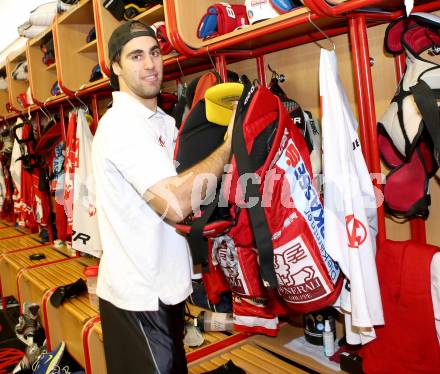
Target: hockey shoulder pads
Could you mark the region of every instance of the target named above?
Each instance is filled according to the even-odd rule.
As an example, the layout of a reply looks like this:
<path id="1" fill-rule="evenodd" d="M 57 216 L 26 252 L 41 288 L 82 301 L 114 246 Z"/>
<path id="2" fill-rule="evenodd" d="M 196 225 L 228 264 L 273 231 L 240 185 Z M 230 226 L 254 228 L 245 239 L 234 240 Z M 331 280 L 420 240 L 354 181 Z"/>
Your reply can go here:
<path id="1" fill-rule="evenodd" d="M 233 212 L 239 208 L 235 226 L 229 234 L 237 248 L 246 247 L 255 247 L 258 251 L 259 272 L 264 285 L 276 289 L 291 310 L 305 312 L 318 309 L 333 303 L 337 297 L 342 285 L 339 266 L 328 256 L 324 245 L 323 212 L 322 201 L 313 179 L 308 151 L 305 141 L 280 100 L 265 87 L 256 84 L 246 87 L 238 105 L 232 142 L 232 170 L 228 175 L 230 180 L 224 184 L 228 186 L 227 197 Z"/>

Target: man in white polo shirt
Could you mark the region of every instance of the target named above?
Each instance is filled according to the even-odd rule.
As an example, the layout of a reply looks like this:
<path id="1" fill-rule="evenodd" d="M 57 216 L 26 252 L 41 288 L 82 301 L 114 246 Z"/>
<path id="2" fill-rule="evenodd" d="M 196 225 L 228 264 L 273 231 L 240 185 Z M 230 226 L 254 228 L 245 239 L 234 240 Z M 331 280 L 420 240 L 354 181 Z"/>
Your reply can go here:
<path id="1" fill-rule="evenodd" d="M 111 84 L 118 91 L 113 92 L 113 105 L 100 120 L 93 144 L 93 164 L 96 186 L 98 221 L 103 250 L 99 271 L 97 291 L 99 298 L 106 360 L 108 373 L 187 373 L 183 344 L 184 316 L 184 301 L 191 292 L 191 258 L 184 238 L 176 233 L 173 224 L 180 221 L 192 212 L 191 193 L 194 179 L 201 173 L 213 173 L 219 178 L 229 157 L 231 144 L 230 127 L 226 141 L 207 158 L 178 176 L 173 163 L 173 154 L 177 133 L 173 119 L 157 107 L 157 97 L 161 87 L 163 72 L 162 56 L 153 30 L 142 22 L 130 21 L 118 27 L 112 34 L 108 46 L 112 72 Z M 206 196 L 212 192 L 206 184 L 203 189 Z"/>

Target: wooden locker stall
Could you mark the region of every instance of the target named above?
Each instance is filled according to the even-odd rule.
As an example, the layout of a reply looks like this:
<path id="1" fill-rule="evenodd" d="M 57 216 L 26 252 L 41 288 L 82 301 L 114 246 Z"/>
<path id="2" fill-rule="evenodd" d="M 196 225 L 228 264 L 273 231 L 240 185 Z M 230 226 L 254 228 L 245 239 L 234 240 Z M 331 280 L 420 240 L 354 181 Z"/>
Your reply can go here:
<path id="1" fill-rule="evenodd" d="M 87 36 L 91 30 L 95 26 L 93 6 L 92 0 L 83 0 L 76 4 L 67 12 L 61 15 L 55 20 L 53 28 L 55 52 L 56 60 L 59 65 L 57 68 L 57 77 L 59 85 L 63 92 L 71 95 L 79 91 L 99 84 L 105 81 L 105 77 L 93 82 L 89 82 L 92 70 L 99 63 L 98 52 L 97 39 L 87 42 Z"/>
<path id="2" fill-rule="evenodd" d="M 64 96 L 64 94 L 52 95 L 51 90 L 57 79 L 57 61 L 55 60 L 52 64 L 48 65 L 43 63 L 43 53 L 41 50 L 41 45 L 48 42 L 53 39 L 53 34 L 52 29 L 50 26 L 47 30 L 38 36 L 28 41 L 26 50 L 27 54 L 27 59 L 29 62 L 29 80 L 33 99 L 38 105 L 42 105 L 51 100 Z"/>
<path id="3" fill-rule="evenodd" d="M 26 52 L 25 47 L 8 56 L 6 60 L 6 67 L 8 86 L 9 100 L 12 109 L 16 111 L 20 111 L 26 109 L 18 100 L 18 96 L 22 94 L 26 94 L 29 84 L 28 80 L 17 80 L 12 77 L 12 74 L 17 65 L 25 61 L 26 61 Z"/>
<path id="4" fill-rule="evenodd" d="M 97 32 L 100 42 L 98 45 L 99 62 L 102 70 L 108 77 L 110 75 L 108 55 L 108 43 L 111 34 L 114 29 L 124 22 L 122 21 L 118 21 L 108 10 L 104 8 L 102 1 L 94 1 L 93 2 L 95 18 L 95 23 L 97 28 Z M 132 19 L 141 21 L 151 25 L 158 21 L 164 21 L 164 9 L 163 5 L 157 4 Z M 164 56 L 164 61 L 170 57 L 168 56 Z"/>

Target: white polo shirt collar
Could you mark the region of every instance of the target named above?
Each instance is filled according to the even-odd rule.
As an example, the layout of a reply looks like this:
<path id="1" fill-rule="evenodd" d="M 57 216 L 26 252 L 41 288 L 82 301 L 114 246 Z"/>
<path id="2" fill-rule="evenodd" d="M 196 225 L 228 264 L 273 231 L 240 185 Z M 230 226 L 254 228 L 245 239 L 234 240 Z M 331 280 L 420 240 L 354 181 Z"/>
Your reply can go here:
<path id="1" fill-rule="evenodd" d="M 125 92 L 117 91 L 112 92 L 113 102 L 113 107 L 118 109 L 118 111 L 122 109 L 126 111 L 130 111 L 131 113 L 135 113 L 145 119 L 149 119 L 157 115 L 160 117 L 165 114 L 162 109 L 158 105 L 156 111 L 153 111 L 145 106 L 138 100 L 136 98 Z"/>

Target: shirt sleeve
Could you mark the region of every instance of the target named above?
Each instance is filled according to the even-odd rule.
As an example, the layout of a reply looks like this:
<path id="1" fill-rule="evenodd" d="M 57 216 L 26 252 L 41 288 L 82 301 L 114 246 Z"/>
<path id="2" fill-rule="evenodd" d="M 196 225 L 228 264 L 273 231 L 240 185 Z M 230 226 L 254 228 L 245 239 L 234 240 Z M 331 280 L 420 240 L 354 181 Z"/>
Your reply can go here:
<path id="1" fill-rule="evenodd" d="M 156 139 L 154 131 L 149 130 L 146 125 L 136 127 L 136 132 L 123 127 L 116 133 L 111 131 L 107 134 L 112 137 L 107 139 L 107 162 L 111 163 L 133 187 L 141 196 L 152 186 L 162 180 L 177 174 L 172 160 L 164 147 L 160 145 L 159 139 Z"/>

